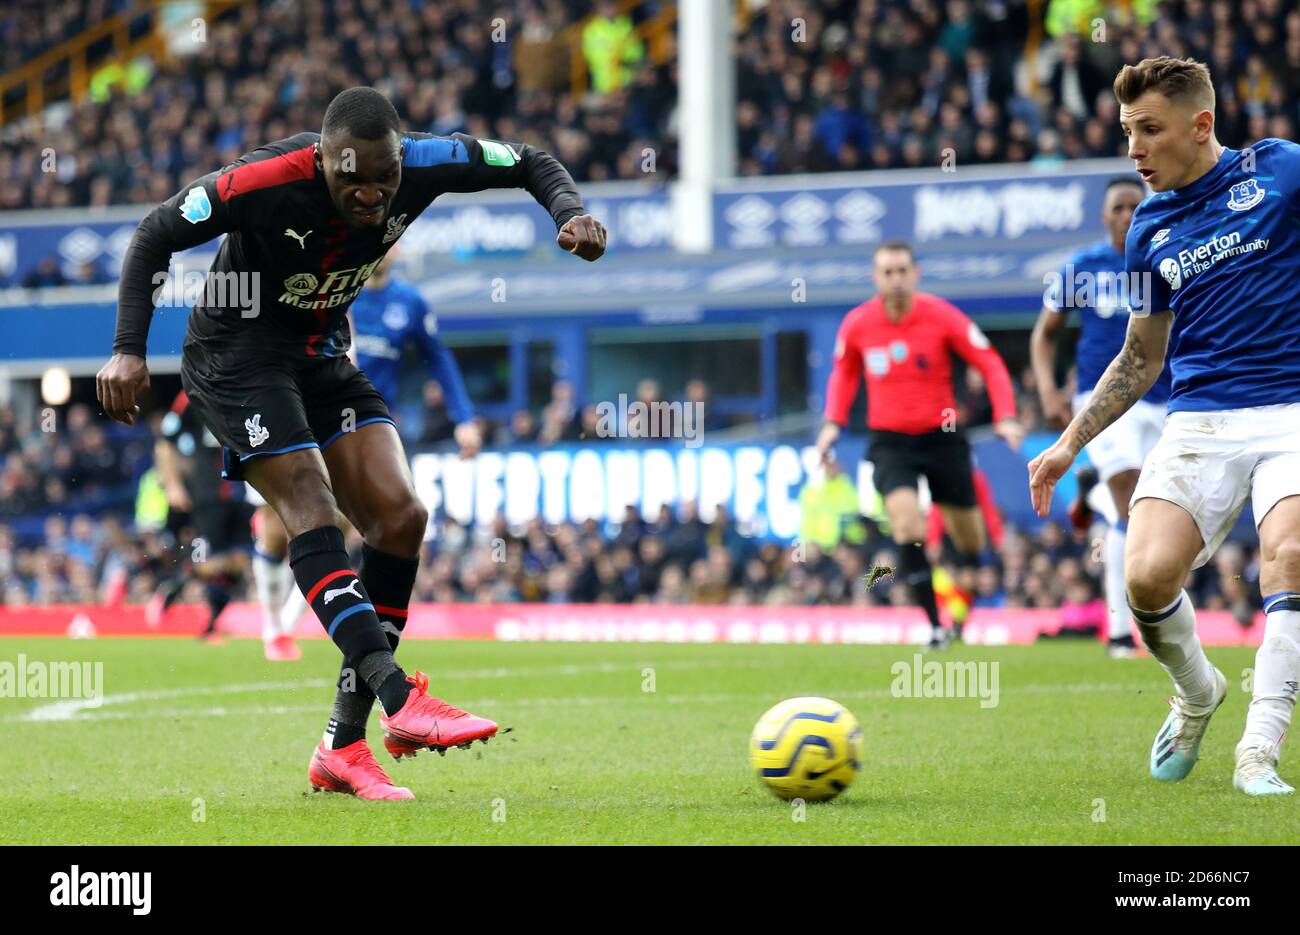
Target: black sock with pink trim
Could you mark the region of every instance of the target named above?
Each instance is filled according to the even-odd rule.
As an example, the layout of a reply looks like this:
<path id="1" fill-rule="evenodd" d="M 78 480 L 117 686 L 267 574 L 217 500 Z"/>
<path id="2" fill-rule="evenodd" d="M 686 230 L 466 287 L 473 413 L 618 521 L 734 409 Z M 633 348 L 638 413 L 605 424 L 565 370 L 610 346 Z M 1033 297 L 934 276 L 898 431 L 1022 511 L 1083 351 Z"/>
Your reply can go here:
<path id="1" fill-rule="evenodd" d="M 418 559 L 406 559 L 365 545 L 362 550 L 359 577 L 365 590 L 370 596 L 391 650 L 396 650 L 407 620 L 408 608 L 419 565 Z M 337 748 L 365 737 L 365 728 L 376 696 L 363 681 L 348 677 L 349 662 L 345 659 L 338 684 L 331 723 L 332 727 L 326 731 Z"/>

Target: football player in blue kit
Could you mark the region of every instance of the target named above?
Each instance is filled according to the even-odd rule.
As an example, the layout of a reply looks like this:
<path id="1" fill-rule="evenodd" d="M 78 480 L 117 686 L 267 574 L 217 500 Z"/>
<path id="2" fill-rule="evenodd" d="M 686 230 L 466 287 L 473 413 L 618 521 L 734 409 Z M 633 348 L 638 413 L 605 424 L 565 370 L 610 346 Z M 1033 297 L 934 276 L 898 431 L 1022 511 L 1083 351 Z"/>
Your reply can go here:
<path id="1" fill-rule="evenodd" d="M 1086 407 L 1075 416 L 1056 443 L 1029 464 L 1031 500 L 1041 516 L 1050 508 L 1052 489 L 1081 449 L 1147 394 L 1169 358 L 1173 376 L 1166 423 L 1159 442 L 1147 458 L 1131 501 L 1125 566 L 1128 600 L 1144 642 L 1175 683 L 1170 712 L 1155 738 L 1148 767 L 1157 780 L 1182 780 L 1194 767 L 1208 722 L 1229 691 L 1225 676 L 1209 662 L 1196 634 L 1194 609 L 1183 585 L 1190 570 L 1206 563 L 1225 539 L 1249 499 L 1260 542 L 1260 582 L 1266 620 L 1243 737 L 1237 746 L 1234 786 L 1251 797 L 1295 792 L 1277 773 L 1280 748 L 1294 710 L 1300 667 L 1300 316 L 1300 145 L 1267 138 L 1239 151 L 1219 144 L 1214 131 L 1215 96 L 1208 67 L 1194 61 L 1160 57 L 1122 68 L 1114 83 L 1122 124 L 1137 171 L 1154 192 L 1135 212 L 1125 245 L 1132 311 L 1124 346 L 1102 375 Z"/>
<path id="2" fill-rule="evenodd" d="M 1065 428 L 1073 412 L 1082 412 L 1107 365 L 1122 349 L 1127 331 L 1129 302 L 1124 248 L 1133 213 L 1148 193 L 1140 177 L 1130 175 L 1113 177 L 1106 186 L 1101 215 L 1107 236 L 1073 252 L 1062 269 L 1049 279 L 1040 316 L 1032 333 L 1030 349 L 1044 415 L 1055 428 Z M 1087 504 L 1095 503 L 1109 524 L 1102 550 L 1105 593 L 1108 614 L 1107 653 L 1113 658 L 1128 658 L 1135 648 L 1124 582 L 1124 558 L 1129 504 L 1145 459 L 1158 440 L 1164 424 L 1171 377 L 1167 365 L 1150 390 L 1084 449 L 1101 485 L 1087 497 L 1082 479 L 1080 492 Z M 1057 386 L 1054 366 L 1057 341 L 1073 308 L 1080 308 L 1080 331 L 1075 355 L 1077 383 L 1073 401 Z"/>

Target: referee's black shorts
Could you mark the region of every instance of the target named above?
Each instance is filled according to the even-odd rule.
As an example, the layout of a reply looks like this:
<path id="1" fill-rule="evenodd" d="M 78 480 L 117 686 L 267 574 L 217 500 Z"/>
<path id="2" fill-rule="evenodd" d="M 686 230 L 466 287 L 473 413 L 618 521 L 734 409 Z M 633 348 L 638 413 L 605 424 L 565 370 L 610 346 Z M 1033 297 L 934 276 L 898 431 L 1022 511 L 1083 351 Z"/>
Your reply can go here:
<path id="1" fill-rule="evenodd" d="M 873 484 L 882 497 L 901 487 L 917 488 L 919 476 L 926 476 L 932 502 L 953 507 L 975 507 L 977 503 L 972 473 L 971 449 L 964 433 L 939 430 L 913 435 L 872 429 L 869 434 L 869 446 L 866 457 L 873 465 Z"/>
<path id="2" fill-rule="evenodd" d="M 348 432 L 372 422 L 393 422 L 384 400 L 368 379 L 346 356 L 309 356 L 301 352 L 290 353 L 249 336 L 214 335 L 197 337 L 192 328 L 184 341 L 181 372 L 182 384 L 201 420 L 224 447 L 224 478 L 244 480 L 242 465 L 250 459 L 314 447 L 324 449 Z"/>

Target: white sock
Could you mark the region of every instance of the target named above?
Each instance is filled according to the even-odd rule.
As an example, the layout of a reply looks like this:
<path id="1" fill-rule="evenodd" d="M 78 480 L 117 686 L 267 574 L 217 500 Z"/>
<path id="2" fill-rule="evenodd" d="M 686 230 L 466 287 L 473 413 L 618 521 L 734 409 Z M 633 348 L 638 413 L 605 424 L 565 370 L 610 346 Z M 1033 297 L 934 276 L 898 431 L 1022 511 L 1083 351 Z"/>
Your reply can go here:
<path id="1" fill-rule="evenodd" d="M 1118 524 L 1108 527 L 1104 545 L 1104 583 L 1108 617 L 1108 639 L 1115 640 L 1132 636 L 1131 619 L 1127 600 L 1124 573 L 1124 557 L 1126 537 L 1126 524 Z"/>
<path id="2" fill-rule="evenodd" d="M 305 597 L 297 586 L 291 570 L 286 563 L 288 584 L 283 602 L 278 614 L 279 632 L 283 635 L 292 636 L 299 620 L 302 616 L 308 605 Z"/>
<path id="3" fill-rule="evenodd" d="M 1191 600 L 1185 591 L 1180 591 L 1178 598 L 1167 607 L 1154 611 L 1131 608 L 1139 631 L 1148 649 L 1171 677 L 1183 697 L 1189 704 L 1202 706 L 1211 704 L 1214 700 L 1215 682 L 1213 667 L 1206 656 L 1195 632 L 1195 615 Z"/>
<path id="4" fill-rule="evenodd" d="M 1273 748 L 1275 756 L 1289 726 L 1296 700 L 1298 683 L 1300 679 L 1300 594 L 1289 592 L 1266 598 L 1266 630 L 1256 657 L 1253 682 L 1253 695 L 1240 748 L 1251 746 Z"/>
<path id="5" fill-rule="evenodd" d="M 282 569 L 289 564 L 283 559 L 277 562 L 254 550 L 252 562 L 253 574 L 258 601 L 261 607 L 263 616 L 263 640 L 268 641 L 278 634 L 276 613 L 283 602 L 283 579 Z"/>

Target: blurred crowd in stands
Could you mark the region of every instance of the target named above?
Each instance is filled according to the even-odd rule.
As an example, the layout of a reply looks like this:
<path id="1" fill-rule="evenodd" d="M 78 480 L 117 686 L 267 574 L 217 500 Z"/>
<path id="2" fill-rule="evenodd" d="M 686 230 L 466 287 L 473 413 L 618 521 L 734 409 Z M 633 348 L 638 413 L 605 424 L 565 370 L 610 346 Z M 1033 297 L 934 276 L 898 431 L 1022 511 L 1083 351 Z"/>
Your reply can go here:
<path id="1" fill-rule="evenodd" d="M 538 518 L 522 529 L 507 529 L 503 518 L 488 528 L 466 528 L 444 517 L 437 538 L 426 547 L 415 591 L 417 601 L 506 603 L 521 601 L 614 603 L 788 605 L 850 604 L 872 606 L 909 603 L 905 591 L 887 576 L 868 590 L 865 575 L 873 565 L 896 566 L 896 550 L 873 521 L 845 518 L 846 531 L 859 524 L 866 534 L 841 536 L 825 544 L 802 539 L 787 547 L 747 537 L 720 506 L 706 523 L 692 501 L 675 511 L 667 507 L 648 521 L 630 507 L 621 522 L 544 525 Z M 24 539 L 0 519 L 0 592 L 7 607 L 63 603 L 100 604 L 111 583 L 125 576 L 127 602 L 145 603 L 161 577 L 175 572 L 173 541 L 164 530 L 135 528 L 115 515 L 49 514 L 35 537 Z M 1104 625 L 1105 613 L 1100 594 L 1100 528 L 1079 539 L 1051 521 L 1034 536 L 1008 527 L 1000 549 L 989 551 L 977 573 L 962 573 L 945 559 L 942 544 L 931 545 L 932 554 L 950 579 L 976 595 L 974 607 L 1060 608 L 1064 627 L 1086 633 Z M 1229 541 L 1210 564 L 1191 575 L 1187 586 L 1198 608 L 1229 610 L 1247 623 L 1259 607 L 1257 551 Z M 251 590 L 238 598 L 254 600 Z"/>
<path id="2" fill-rule="evenodd" d="M 709 509 L 688 501 L 645 518 L 631 508 L 618 521 L 544 526 L 540 519 L 513 530 L 500 518 L 491 526 L 463 527 L 448 517 L 437 517 L 438 533 L 425 551 L 415 599 L 440 602 L 531 601 L 875 605 L 907 601 L 888 577 L 867 590 L 866 569 L 897 563 L 880 507 L 861 516 L 853 471 L 830 470 L 806 483 L 800 496 L 804 526 L 793 545 L 765 544 L 730 518 L 724 505 Z M 151 462 L 159 413 L 129 429 L 93 419 L 90 407 L 80 403 L 41 411 L 20 424 L 10 408 L 0 407 L 0 594 L 8 606 L 70 602 L 98 603 L 115 582 L 128 602 L 146 602 L 160 577 L 176 571 L 175 543 L 188 541 L 183 523 L 168 515 Z M 944 566 L 948 580 L 976 595 L 975 607 L 1061 608 L 1063 627 L 1084 631 L 1105 621 L 1101 599 L 1100 526 L 1079 534 L 1050 522 L 1031 533 L 1004 522 L 994 507 L 986 516 L 993 543 L 977 573 Z M 571 385 L 558 380 L 551 400 L 537 413 L 521 410 L 506 424 L 485 426 L 485 436 L 499 446 L 597 440 L 589 428 L 590 406 L 577 406 Z M 1258 608 L 1258 558 L 1254 550 L 1229 542 L 1187 585 L 1200 608 L 1233 610 L 1244 621 Z M 439 388 L 432 383 L 423 425 L 402 427 L 423 451 L 454 447 Z M 990 421 L 985 394 L 973 369 L 958 400 L 962 425 L 976 429 Z M 1044 431 L 1029 369 L 1018 380 L 1020 416 L 1028 430 Z M 941 525 L 932 525 L 928 545 L 938 565 L 945 557 Z M 697 379 L 680 396 L 708 400 L 708 385 Z M 638 382 L 637 399 L 660 398 L 657 382 Z"/>
<path id="3" fill-rule="evenodd" d="M 547 529 L 539 519 L 513 532 L 500 519 L 493 528 L 467 530 L 448 520 L 427 554 L 416 584 L 417 599 L 442 603 L 469 601 L 488 603 L 531 601 L 610 603 L 875 606 L 911 603 L 906 590 L 887 576 L 868 589 L 866 572 L 874 566 L 897 566 L 897 550 L 875 522 L 845 515 L 845 533 L 824 543 L 802 538 L 792 546 L 762 543 L 743 534 L 721 506 L 704 522 L 693 501 L 674 511 L 665 506 L 655 518 L 644 519 L 630 506 L 622 522 L 605 527 L 593 520 Z M 929 542 L 929 551 L 947 579 L 975 594 L 974 607 L 1061 609 L 1064 629 L 1095 633 L 1106 624 L 1101 595 L 1100 526 L 1079 537 L 1050 521 L 1035 535 L 1008 528 L 999 549 L 987 552 L 977 572 L 958 572 L 941 539 Z M 1188 589 L 1198 608 L 1230 610 L 1247 624 L 1258 608 L 1258 554 L 1229 542 L 1209 565 L 1189 576 Z M 856 537 L 851 531 L 855 524 L 863 529 Z"/>
<path id="4" fill-rule="evenodd" d="M 319 127 L 328 102 L 344 87 L 371 85 L 390 95 L 409 129 L 444 134 L 461 131 L 480 137 L 527 142 L 551 151 L 581 180 L 640 177 L 644 149 L 656 150 L 656 172 L 675 175 L 670 113 L 676 102 L 675 52 L 656 66 L 634 28 L 658 12 L 658 3 L 641 4 L 632 16 L 619 15 L 609 0 L 509 0 L 487 9 L 475 0 L 258 0 L 211 24 L 195 54 L 121 69 L 121 80 L 75 108 L 57 108 L 0 137 L 0 209 L 160 202 L 190 180 L 219 168 L 261 143 Z M 590 93 L 575 95 L 571 86 L 570 49 L 589 59 L 581 73 Z M 574 36 L 567 30 L 592 11 L 596 17 Z M 46 154 L 51 148 L 57 156 L 52 173 Z"/>
<path id="5" fill-rule="evenodd" d="M 644 33 L 666 4 L 646 0 L 624 15 L 612 0 L 505 0 L 487 11 L 475 0 L 258 0 L 213 23 L 194 54 L 162 62 L 117 63 L 110 80 L 94 81 L 91 99 L 8 128 L 0 139 L 0 209 L 157 202 L 262 142 L 318 127 L 330 97 L 347 86 L 369 83 L 390 95 L 410 129 L 529 142 L 554 153 L 580 181 L 645 177 L 644 152 L 652 150 L 658 179 L 676 175 L 677 70 L 674 31 L 669 29 L 656 56 Z M 1300 114 L 1300 12 L 1282 0 L 1055 0 L 1033 5 L 1021 0 L 750 0 L 737 15 L 737 105 L 739 172 L 745 175 L 1023 161 L 1043 163 L 1124 153 L 1110 82 L 1120 65 L 1157 54 L 1190 55 L 1211 65 L 1218 93 L 1217 134 L 1230 147 L 1268 136 L 1294 138 Z M 6 65 L 62 38 L 78 23 L 93 23 L 122 4 L 113 0 L 72 0 L 43 6 L 9 5 L 0 15 Z M 1031 8 L 1043 21 L 1030 25 Z"/>
<path id="6" fill-rule="evenodd" d="M 42 2 L 22 0 L 0 6 L 0 74 L 8 73 L 82 34 L 87 28 L 126 11 L 135 4 L 130 0 L 46 0 Z"/>
<path id="7" fill-rule="evenodd" d="M 1014 0 L 922 2 L 769 0 L 739 39 L 738 114 L 742 175 L 913 167 L 1025 161 L 1053 164 L 1065 159 L 1125 155 L 1111 83 L 1121 65 L 1157 55 L 1191 56 L 1210 65 L 1216 83 L 1218 140 L 1234 148 L 1270 135 L 1293 140 L 1300 117 L 1300 12 L 1283 0 L 1054 0 L 1036 5 L 1044 20 L 1031 28 L 1028 4 Z M 799 33 L 791 28 L 797 16 L 807 24 Z"/>
<path id="8" fill-rule="evenodd" d="M 0 522 L 7 516 L 24 516 L 71 509 L 96 509 L 119 502 L 124 485 L 130 487 L 153 462 L 153 444 L 147 429 L 133 430 L 95 415 L 89 405 L 76 404 L 66 408 L 48 408 L 36 412 L 32 418 L 20 421 L 10 407 L 0 406 Z"/>

